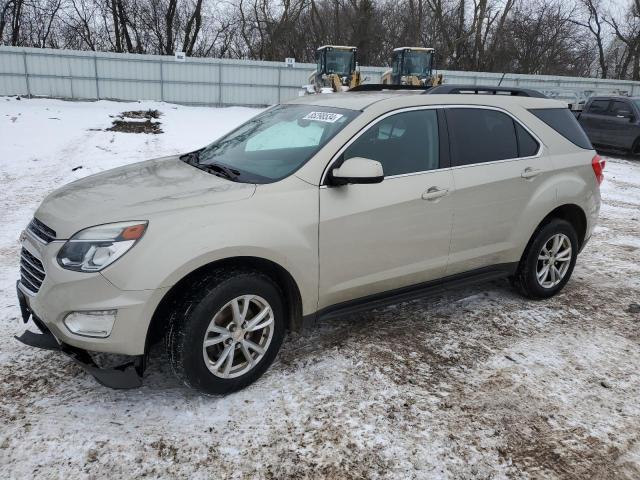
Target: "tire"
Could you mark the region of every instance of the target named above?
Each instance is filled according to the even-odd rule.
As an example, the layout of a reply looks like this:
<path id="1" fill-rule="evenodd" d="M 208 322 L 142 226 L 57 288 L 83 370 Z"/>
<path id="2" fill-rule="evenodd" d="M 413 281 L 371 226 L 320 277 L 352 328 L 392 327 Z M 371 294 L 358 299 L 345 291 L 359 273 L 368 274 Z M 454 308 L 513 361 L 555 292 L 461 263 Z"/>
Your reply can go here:
<path id="1" fill-rule="evenodd" d="M 542 225 L 532 236 L 520 262 L 512 284 L 526 297 L 533 299 L 542 299 L 554 296 L 564 287 L 570 278 L 574 268 L 579 247 L 578 237 L 574 228 L 570 223 L 562 219 L 554 218 Z M 559 249 L 553 253 L 554 241 L 560 242 Z M 570 245 L 570 254 L 565 253 Z M 549 267 L 545 273 L 545 268 L 548 264 Z"/>
<path id="2" fill-rule="evenodd" d="M 636 158 L 640 156 L 640 138 L 639 136 L 634 142 L 631 148 L 628 153 L 630 157 L 632 157 Z"/>
<path id="3" fill-rule="evenodd" d="M 242 269 L 229 269 L 215 272 L 204 276 L 191 285 L 184 299 L 174 308 L 169 321 L 169 327 L 166 337 L 166 347 L 172 368 L 177 377 L 189 387 L 211 394 L 225 394 L 244 388 L 258 379 L 273 362 L 281 346 L 285 330 L 283 296 L 277 284 L 269 277 L 257 271 Z M 255 327 L 263 327 L 252 331 Z"/>

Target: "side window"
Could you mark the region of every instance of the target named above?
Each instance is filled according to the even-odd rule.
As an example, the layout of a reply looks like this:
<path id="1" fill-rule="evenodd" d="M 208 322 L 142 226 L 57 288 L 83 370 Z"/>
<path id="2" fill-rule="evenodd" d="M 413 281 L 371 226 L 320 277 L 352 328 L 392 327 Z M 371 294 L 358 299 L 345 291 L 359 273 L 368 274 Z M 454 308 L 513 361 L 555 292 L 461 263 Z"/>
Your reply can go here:
<path id="1" fill-rule="evenodd" d="M 531 109 L 530 112 L 537 117 L 562 136 L 582 149 L 592 150 L 593 148 L 590 141 L 573 113 L 567 108 L 545 108 L 541 109 Z"/>
<path id="2" fill-rule="evenodd" d="M 589 108 L 588 113 L 593 114 L 605 115 L 608 109 L 609 105 L 609 100 L 593 100 Z"/>
<path id="3" fill-rule="evenodd" d="M 631 107 L 628 103 L 621 101 L 613 101 L 611 106 L 610 111 L 613 116 L 619 116 L 628 118 L 632 116 L 632 111 Z"/>
<path id="4" fill-rule="evenodd" d="M 518 143 L 518 147 L 519 157 L 527 157 L 534 156 L 538 152 L 539 148 L 539 144 L 521 125 L 516 122 L 514 122 L 516 126 L 516 131 Z"/>
<path id="5" fill-rule="evenodd" d="M 385 176 L 389 176 L 426 171 L 439 168 L 439 140 L 437 114 L 436 110 L 430 109 L 404 112 L 389 116 L 370 127 L 345 150 L 342 158 L 364 157 L 381 162 Z"/>
<path id="6" fill-rule="evenodd" d="M 518 145 L 515 126 L 510 116 L 498 111 L 479 108 L 451 108 L 446 111 L 451 146 L 452 164 L 456 166 L 488 162 L 514 158 L 518 158 Z"/>

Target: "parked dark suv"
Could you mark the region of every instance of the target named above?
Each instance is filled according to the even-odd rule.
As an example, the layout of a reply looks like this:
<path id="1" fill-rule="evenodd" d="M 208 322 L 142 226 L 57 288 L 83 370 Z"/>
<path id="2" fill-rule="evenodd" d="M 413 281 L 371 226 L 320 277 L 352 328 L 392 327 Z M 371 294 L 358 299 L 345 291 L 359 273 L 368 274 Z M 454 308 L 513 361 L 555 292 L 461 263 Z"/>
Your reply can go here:
<path id="1" fill-rule="evenodd" d="M 628 97 L 610 96 L 608 97 L 593 97 L 588 100 L 582 112 L 576 115 L 581 125 L 594 146 L 622 150 L 633 155 L 640 155 L 640 97 Z"/>

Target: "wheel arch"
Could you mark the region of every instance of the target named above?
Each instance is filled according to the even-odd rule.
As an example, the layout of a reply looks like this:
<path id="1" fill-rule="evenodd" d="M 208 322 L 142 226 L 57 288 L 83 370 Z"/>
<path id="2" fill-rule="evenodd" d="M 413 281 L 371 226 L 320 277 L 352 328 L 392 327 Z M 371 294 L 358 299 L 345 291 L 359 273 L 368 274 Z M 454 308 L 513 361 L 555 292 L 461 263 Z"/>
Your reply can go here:
<path id="1" fill-rule="evenodd" d="M 185 275 L 179 280 L 166 292 L 153 313 L 147 332 L 145 350 L 148 351 L 149 347 L 162 339 L 172 310 L 175 306 L 185 288 L 195 281 L 213 270 L 236 268 L 248 268 L 256 270 L 270 277 L 279 287 L 283 293 L 287 319 L 286 326 L 289 330 L 298 331 L 302 329 L 302 321 L 303 315 L 301 291 L 297 283 L 291 273 L 276 262 L 261 257 L 249 256 L 236 256 L 213 261 L 199 267 Z"/>
<path id="2" fill-rule="evenodd" d="M 556 208 L 545 217 L 544 222 L 552 218 L 560 218 L 569 222 L 574 228 L 578 237 L 580 248 L 581 249 L 584 244 L 587 231 L 587 216 L 584 210 L 579 206 L 575 204 L 564 204 Z"/>
<path id="3" fill-rule="evenodd" d="M 556 207 L 550 212 L 537 224 L 530 237 L 529 244 L 538 230 L 552 219 L 557 218 L 565 220 L 571 224 L 574 228 L 578 237 L 579 245 L 579 250 L 584 246 L 587 229 L 587 216 L 582 207 L 572 203 L 568 203 Z"/>

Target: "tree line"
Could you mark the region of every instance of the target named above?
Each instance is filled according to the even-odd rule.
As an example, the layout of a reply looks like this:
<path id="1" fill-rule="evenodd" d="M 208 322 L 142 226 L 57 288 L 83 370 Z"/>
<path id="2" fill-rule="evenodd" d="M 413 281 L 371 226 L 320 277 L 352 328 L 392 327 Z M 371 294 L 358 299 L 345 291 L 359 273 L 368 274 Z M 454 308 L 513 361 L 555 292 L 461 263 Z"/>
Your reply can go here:
<path id="1" fill-rule="evenodd" d="M 303 62 L 313 62 L 316 47 L 325 44 L 355 45 L 359 50 L 359 64 L 364 65 L 388 65 L 393 47 L 406 46 L 430 46 L 437 49 L 437 68 L 512 73 L 569 75 L 640 80 L 640 0 L 630 0 L 625 6 L 602 0 L 193 0 L 0 0 L 0 44 L 5 45 L 171 55 L 180 50 L 191 56 L 282 61 L 287 56 Z"/>

